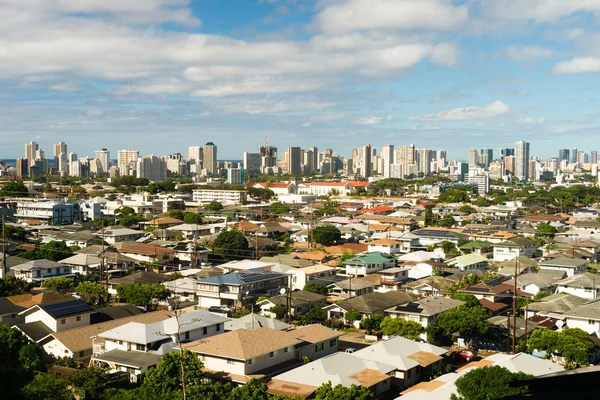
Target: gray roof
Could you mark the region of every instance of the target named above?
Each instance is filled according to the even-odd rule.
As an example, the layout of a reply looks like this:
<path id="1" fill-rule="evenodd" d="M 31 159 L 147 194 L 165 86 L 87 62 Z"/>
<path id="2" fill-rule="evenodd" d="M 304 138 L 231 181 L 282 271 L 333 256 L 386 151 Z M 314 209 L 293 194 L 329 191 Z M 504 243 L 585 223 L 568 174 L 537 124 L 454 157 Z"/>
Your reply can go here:
<path id="1" fill-rule="evenodd" d="M 255 329 L 264 328 L 268 328 L 280 330 L 284 330 L 289 329 L 290 325 L 282 321 L 275 319 L 266 317 L 256 314 L 250 314 L 243 317 L 235 319 L 230 320 L 225 323 L 225 330 L 230 331 L 242 329 L 246 329 L 251 330 L 253 326 Z"/>
<path id="2" fill-rule="evenodd" d="M 537 286 L 542 289 L 551 287 L 560 280 L 561 276 L 555 275 L 535 273 L 526 273 L 518 276 L 518 283 L 525 286 L 533 284 Z"/>
<path id="3" fill-rule="evenodd" d="M 26 323 L 22 323 L 15 326 L 34 342 L 38 342 L 40 340 L 53 333 L 53 332 L 47 325 L 40 321 L 36 321 L 34 322 Z"/>
<path id="4" fill-rule="evenodd" d="M 101 355 L 94 356 L 94 359 L 124 366 L 142 369 L 156 365 L 160 362 L 160 355 L 135 351 L 112 350 Z"/>
<path id="5" fill-rule="evenodd" d="M 24 310 L 26 308 L 15 304 L 5 297 L 0 297 L 0 315 L 17 314 Z"/>
<path id="6" fill-rule="evenodd" d="M 393 313 L 402 313 L 415 314 L 427 316 L 437 315 L 438 314 L 452 309 L 464 304 L 464 301 L 438 296 L 439 297 L 428 297 L 397 306 L 386 310 L 386 312 Z"/>
<path id="7" fill-rule="evenodd" d="M 577 268 L 578 267 L 587 265 L 589 261 L 585 260 L 576 258 L 575 259 L 563 257 L 557 258 L 544 261 L 540 263 L 541 267 L 545 266 L 558 267 Z"/>
<path id="8" fill-rule="evenodd" d="M 596 288 L 600 287 L 600 276 L 596 274 L 587 272 L 580 274 L 576 274 L 570 277 L 568 277 L 557 282 L 556 283 L 558 287 L 583 288 Z"/>
<path id="9" fill-rule="evenodd" d="M 544 297 L 541 301 L 532 303 L 528 305 L 529 311 L 542 312 L 548 312 L 562 314 L 569 312 L 576 307 L 588 302 L 588 300 L 569 294 L 563 293 L 559 293 Z"/>
<path id="10" fill-rule="evenodd" d="M 0 262 L 3 262 L 5 257 L 6 259 L 6 266 L 8 269 L 12 269 L 12 267 L 28 262 L 30 260 L 16 256 L 8 256 L 4 253 L 0 253 Z"/>
<path id="11" fill-rule="evenodd" d="M 496 244 L 493 245 L 493 247 L 530 247 L 535 246 L 535 241 L 534 243 L 531 239 L 520 237 L 514 237 L 503 242 Z"/>
<path id="12" fill-rule="evenodd" d="M 312 266 L 316 263 L 310 260 L 301 259 L 292 255 L 285 254 L 269 257 L 264 257 L 260 258 L 260 261 L 274 263 L 282 264 L 300 268 L 308 266 Z"/>
<path id="13" fill-rule="evenodd" d="M 567 317 L 567 326 L 568 324 L 568 318 L 571 317 L 581 318 L 588 319 L 600 320 L 600 300 L 597 299 L 590 302 L 575 307 L 571 310 L 564 313 Z"/>
<path id="14" fill-rule="evenodd" d="M 219 285 L 243 285 L 275 278 L 289 277 L 286 274 L 277 272 L 259 269 L 250 269 L 248 270 L 235 272 L 207 278 L 199 279 L 197 283 Z"/>
<path id="15" fill-rule="evenodd" d="M 10 269 L 17 271 L 27 271 L 41 269 L 61 267 L 66 266 L 65 264 L 44 259 L 37 260 L 32 260 L 15 266 Z"/>
<path id="16" fill-rule="evenodd" d="M 524 319 L 519 317 L 515 318 L 511 317 L 510 320 L 510 328 L 512 329 L 514 324 L 516 328 L 516 336 L 521 337 L 532 332 L 532 331 L 538 327 L 538 325 L 536 322 Z M 487 319 L 496 326 L 501 328 L 505 330 L 509 328 L 508 324 L 507 317 L 503 315 L 498 315 Z"/>
<path id="17" fill-rule="evenodd" d="M 328 296 L 326 296 L 311 292 L 302 290 L 300 290 L 291 292 L 291 298 L 292 306 L 295 307 L 303 305 L 307 305 L 313 303 L 325 303 Z M 263 301 L 270 302 L 276 305 L 281 305 L 285 306 L 287 301 L 287 296 L 274 296 Z"/>
<path id="18" fill-rule="evenodd" d="M 155 283 L 162 283 L 168 280 L 168 276 L 160 274 L 150 271 L 141 271 L 130 275 L 119 278 L 110 279 L 108 283 L 112 285 L 125 284 L 132 284 Z"/>
<path id="19" fill-rule="evenodd" d="M 337 306 L 346 311 L 357 311 L 366 314 L 373 314 L 378 313 L 383 314 L 384 311 L 389 308 L 412 301 L 416 296 L 410 294 L 406 292 L 392 291 L 386 293 L 374 292 L 344 300 L 327 307 L 332 307 Z"/>

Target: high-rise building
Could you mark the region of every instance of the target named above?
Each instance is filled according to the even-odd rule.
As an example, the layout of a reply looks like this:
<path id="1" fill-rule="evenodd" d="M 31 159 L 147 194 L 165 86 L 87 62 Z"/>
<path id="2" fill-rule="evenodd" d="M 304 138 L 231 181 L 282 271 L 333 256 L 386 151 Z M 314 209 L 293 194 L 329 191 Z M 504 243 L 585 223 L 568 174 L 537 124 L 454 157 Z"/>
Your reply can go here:
<path id="1" fill-rule="evenodd" d="M 447 152 L 444 150 L 438 150 L 436 155 L 436 159 L 438 162 L 438 168 L 442 168 L 446 167 L 447 163 Z"/>
<path id="2" fill-rule="evenodd" d="M 597 164 L 598 160 L 598 156 L 597 158 L 598 152 L 596 151 L 591 151 L 590 156 L 590 163 L 595 164 Z"/>
<path id="3" fill-rule="evenodd" d="M 121 170 L 121 167 L 128 167 L 131 162 L 137 162 L 137 161 L 139 157 L 139 152 L 134 150 L 120 150 L 122 151 L 118 151 L 117 161 L 117 165 Z"/>
<path id="4" fill-rule="evenodd" d="M 487 168 L 493 160 L 493 149 L 481 149 L 480 152 L 480 157 L 479 164 Z"/>
<path id="5" fill-rule="evenodd" d="M 360 152 L 361 157 L 360 172 L 361 177 L 365 178 L 369 178 L 373 175 L 372 170 L 372 148 L 370 144 L 368 144 L 362 148 Z"/>
<path id="6" fill-rule="evenodd" d="M 167 178 L 167 166 L 165 161 L 160 158 L 154 155 L 150 155 L 139 158 L 136 163 L 137 171 L 137 178 L 145 178 L 153 182 L 162 181 Z"/>
<path id="7" fill-rule="evenodd" d="M 98 173 L 108 173 L 110 166 L 110 153 L 106 148 L 102 148 L 101 150 L 95 152 L 96 156 L 96 160 L 99 160 L 101 168 L 101 171 L 98 171 Z"/>
<path id="8" fill-rule="evenodd" d="M 16 176 L 20 178 L 28 176 L 29 173 L 28 162 L 26 158 L 20 158 L 16 159 Z"/>
<path id="9" fill-rule="evenodd" d="M 210 174 L 217 174 L 217 146 L 212 142 L 208 142 L 204 145 L 203 152 L 203 163 L 204 167 L 208 172 Z"/>
<path id="10" fill-rule="evenodd" d="M 571 157 L 570 162 L 573 163 L 577 163 L 578 150 L 577 148 L 573 148 L 571 151 Z"/>
<path id="11" fill-rule="evenodd" d="M 435 152 L 431 150 L 427 149 L 418 149 L 415 151 L 416 157 L 416 162 L 419 173 L 423 173 L 425 175 L 429 175 L 431 171 L 431 161 L 433 161 Z"/>
<path id="12" fill-rule="evenodd" d="M 479 161 L 479 157 L 477 149 L 470 149 L 468 152 L 468 163 L 469 167 L 474 167 L 478 165 Z"/>
<path id="13" fill-rule="evenodd" d="M 277 147 L 271 146 L 261 146 L 259 149 L 259 153 L 261 157 L 261 166 L 267 168 L 276 166 L 277 162 L 278 151 Z"/>
<path id="14" fill-rule="evenodd" d="M 382 171 L 380 171 L 384 178 L 391 178 L 391 170 L 390 172 L 391 165 L 395 163 L 395 159 L 394 146 L 388 144 L 383 146 L 381 154 L 382 164 Z"/>
<path id="15" fill-rule="evenodd" d="M 510 174 L 514 176 L 515 175 L 515 171 L 516 157 L 513 155 L 509 156 L 506 156 L 504 160 L 505 164 L 505 171 Z"/>
<path id="16" fill-rule="evenodd" d="M 520 141 L 515 144 L 515 176 L 519 179 L 525 181 L 529 179 L 529 166 L 530 142 Z"/>
<path id="17" fill-rule="evenodd" d="M 403 171 L 405 175 L 408 174 L 409 167 L 415 164 L 415 146 L 416 145 L 412 144 L 408 146 L 398 146 L 396 153 L 396 164 L 403 165 Z"/>
<path id="18" fill-rule="evenodd" d="M 478 194 L 484 194 L 488 192 L 489 190 L 489 176 L 487 175 L 475 175 L 473 176 L 469 176 L 468 179 L 468 183 L 474 185 L 476 185 L 478 190 Z"/>
<path id="19" fill-rule="evenodd" d="M 244 183 L 244 169 L 243 167 L 241 168 L 228 168 L 227 171 L 227 182 L 230 184 L 238 185 Z"/>
<path id="20" fill-rule="evenodd" d="M 39 145 L 36 142 L 32 141 L 32 142 L 25 144 L 25 151 L 24 158 L 26 159 L 28 163 L 28 167 L 31 168 L 34 164 L 36 157 L 36 155 L 39 149 Z"/>
<path id="21" fill-rule="evenodd" d="M 569 149 L 559 149 L 558 154 L 558 162 L 565 160 L 570 160 L 570 153 Z"/>
<path id="22" fill-rule="evenodd" d="M 192 161 L 192 160 L 196 162 L 196 164 L 203 160 L 203 150 L 202 146 L 189 146 L 188 149 L 188 156 L 187 161 Z"/>
<path id="23" fill-rule="evenodd" d="M 64 142 L 59 142 L 59 143 L 53 145 L 53 153 L 54 167 L 56 171 L 61 171 L 59 163 L 60 161 L 60 155 L 63 154 L 67 155 L 67 144 Z"/>
<path id="24" fill-rule="evenodd" d="M 502 160 L 506 159 L 506 157 L 515 155 L 515 149 L 513 148 L 501 148 L 499 151 L 499 155 Z"/>
<path id="25" fill-rule="evenodd" d="M 243 162 L 245 171 L 250 174 L 255 173 L 253 174 L 260 173 L 261 162 L 261 158 L 260 153 L 253 153 L 243 152 Z"/>
<path id="26" fill-rule="evenodd" d="M 312 146 L 308 149 L 311 153 L 309 160 L 307 160 L 309 165 L 311 165 L 311 172 L 318 172 L 319 168 L 319 154 L 318 149 L 316 146 Z"/>
<path id="27" fill-rule="evenodd" d="M 302 151 L 301 147 L 297 146 L 289 146 L 287 154 L 287 169 L 289 174 L 298 174 L 302 173 Z"/>

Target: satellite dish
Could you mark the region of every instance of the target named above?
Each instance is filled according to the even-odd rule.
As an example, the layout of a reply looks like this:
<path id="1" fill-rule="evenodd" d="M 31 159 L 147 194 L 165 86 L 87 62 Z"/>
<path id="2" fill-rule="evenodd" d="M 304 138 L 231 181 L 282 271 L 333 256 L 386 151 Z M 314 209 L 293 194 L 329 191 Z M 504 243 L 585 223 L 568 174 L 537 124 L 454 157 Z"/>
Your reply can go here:
<path id="1" fill-rule="evenodd" d="M 562 320 L 558 320 L 556 323 L 557 328 L 561 329 L 564 326 L 564 322 Z"/>
<path id="2" fill-rule="evenodd" d="M 283 295 L 287 294 L 286 293 L 286 289 L 285 288 L 281 288 L 280 290 L 280 294 Z"/>

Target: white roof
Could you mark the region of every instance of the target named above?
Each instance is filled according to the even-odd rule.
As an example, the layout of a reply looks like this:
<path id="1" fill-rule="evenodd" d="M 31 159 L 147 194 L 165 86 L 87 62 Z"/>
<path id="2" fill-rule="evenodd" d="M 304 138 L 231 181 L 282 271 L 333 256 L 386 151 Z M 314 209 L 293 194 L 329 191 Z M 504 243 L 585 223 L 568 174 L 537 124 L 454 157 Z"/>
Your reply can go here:
<path id="1" fill-rule="evenodd" d="M 53 268 L 67 266 L 64 264 L 60 263 L 49 260 L 43 259 L 34 260 L 21 264 L 11 267 L 12 270 L 17 271 L 26 271 L 40 269 Z"/>
<path id="2" fill-rule="evenodd" d="M 563 367 L 548 360 L 541 359 L 525 353 L 518 353 L 513 355 L 498 353 L 486 358 L 486 360 L 493 361 L 495 366 L 501 366 L 506 368 L 513 373 L 520 372 L 535 376 L 539 376 L 564 371 Z"/>
<path id="3" fill-rule="evenodd" d="M 154 323 L 146 324 L 135 322 L 131 322 L 101 333 L 97 336 L 106 339 L 121 340 L 127 342 L 141 344 L 147 344 L 162 340 L 177 334 L 178 330 L 177 319 L 173 317 L 166 320 Z M 181 333 L 183 333 L 226 322 L 230 318 L 224 318 L 208 312 L 202 311 L 193 311 L 179 316 L 179 323 L 181 326 Z"/>
<path id="4" fill-rule="evenodd" d="M 415 251 L 417 252 L 412 252 L 398 257 L 399 260 L 406 261 L 429 261 L 435 259 L 439 259 L 440 255 L 439 254 L 434 252 L 420 251 Z"/>
<path id="5" fill-rule="evenodd" d="M 65 264 L 81 266 L 96 266 L 100 265 L 102 261 L 101 258 L 91 254 L 79 253 L 60 261 Z"/>
<path id="6" fill-rule="evenodd" d="M 264 262 L 260 261 L 252 260 L 240 260 L 236 261 L 231 261 L 227 263 L 219 265 L 219 268 L 227 269 L 240 270 L 246 270 L 260 268 L 264 268 L 271 267 L 275 265 L 275 263 Z"/>

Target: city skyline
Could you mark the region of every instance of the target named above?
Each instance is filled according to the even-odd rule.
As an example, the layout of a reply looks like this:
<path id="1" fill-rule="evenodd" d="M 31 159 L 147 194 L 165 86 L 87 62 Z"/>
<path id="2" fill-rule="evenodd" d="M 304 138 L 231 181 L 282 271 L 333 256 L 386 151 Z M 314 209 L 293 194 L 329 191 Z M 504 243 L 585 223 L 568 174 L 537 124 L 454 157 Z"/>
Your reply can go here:
<path id="1" fill-rule="evenodd" d="M 600 72 L 600 50 L 594 15 L 600 8 L 599 3 L 576 0 L 547 4 L 549 0 L 506 0 L 501 2 L 434 0 L 343 0 L 332 2 L 265 0 L 254 2 L 235 2 L 232 14 L 230 2 L 129 0 L 125 6 L 102 2 L 66 3 L 3 2 L 0 11 L 9 21 L 0 28 L 2 47 L 8 49 L 0 66 L 0 133 L 3 139 L 0 158 L 16 158 L 24 142 L 38 141 L 51 153 L 51 145 L 65 140 L 74 152 L 83 153 L 87 146 L 110 149 L 135 147 L 145 154 L 172 153 L 199 137 L 219 144 L 223 159 L 239 158 L 243 151 L 260 145 L 272 131 L 271 143 L 281 149 L 291 146 L 334 148 L 341 154 L 349 154 L 352 148 L 369 142 L 375 149 L 389 143 L 427 148 L 431 142 L 448 151 L 449 158 L 462 157 L 464 147 L 496 149 L 521 140 L 539 144 L 535 153 L 541 157 L 554 157 L 558 147 L 596 148 L 600 121 L 594 112 L 598 97 L 592 73 Z"/>

